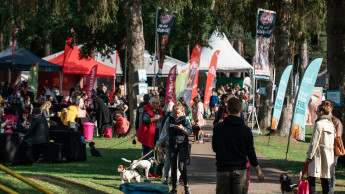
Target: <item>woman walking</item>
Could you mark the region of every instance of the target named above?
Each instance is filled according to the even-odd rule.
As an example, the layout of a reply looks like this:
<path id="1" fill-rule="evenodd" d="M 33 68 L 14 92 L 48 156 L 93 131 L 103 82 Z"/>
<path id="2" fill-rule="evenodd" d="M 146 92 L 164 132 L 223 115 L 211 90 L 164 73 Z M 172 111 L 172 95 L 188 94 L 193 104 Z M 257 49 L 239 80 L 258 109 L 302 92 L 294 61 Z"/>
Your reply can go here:
<path id="1" fill-rule="evenodd" d="M 321 180 L 323 194 L 328 194 L 330 190 L 331 176 L 331 170 L 334 164 L 334 135 L 335 131 L 334 126 L 331 119 L 331 105 L 328 103 L 324 103 L 318 106 L 317 111 L 318 118 L 315 124 L 307 155 L 307 161 L 309 162 L 308 171 L 309 189 L 311 194 L 315 194 L 315 182 L 316 178 L 320 178 Z"/>

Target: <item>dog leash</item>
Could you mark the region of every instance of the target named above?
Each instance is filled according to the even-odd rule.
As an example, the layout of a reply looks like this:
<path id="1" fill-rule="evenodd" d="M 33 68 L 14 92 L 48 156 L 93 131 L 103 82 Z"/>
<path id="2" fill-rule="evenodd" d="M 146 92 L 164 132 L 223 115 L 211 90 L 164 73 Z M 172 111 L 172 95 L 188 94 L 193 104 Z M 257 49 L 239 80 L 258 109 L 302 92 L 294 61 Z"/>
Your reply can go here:
<path id="1" fill-rule="evenodd" d="M 155 154 L 154 149 L 152 150 L 137 160 L 136 163 L 142 160 L 147 156 L 153 152 L 154 152 L 154 161 L 157 166 L 158 164 L 158 162 L 157 162 Z M 133 163 L 128 167 L 130 167 L 135 163 Z"/>

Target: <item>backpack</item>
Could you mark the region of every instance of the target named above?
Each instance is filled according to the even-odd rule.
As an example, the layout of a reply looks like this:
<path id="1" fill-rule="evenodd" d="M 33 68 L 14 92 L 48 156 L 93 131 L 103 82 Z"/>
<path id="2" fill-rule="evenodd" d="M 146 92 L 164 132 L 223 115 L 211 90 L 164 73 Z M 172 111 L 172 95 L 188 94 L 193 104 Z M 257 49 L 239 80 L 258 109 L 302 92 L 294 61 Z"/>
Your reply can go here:
<path id="1" fill-rule="evenodd" d="M 209 118 L 211 114 L 210 108 L 208 108 L 204 105 L 203 104 L 204 110 L 204 118 Z"/>

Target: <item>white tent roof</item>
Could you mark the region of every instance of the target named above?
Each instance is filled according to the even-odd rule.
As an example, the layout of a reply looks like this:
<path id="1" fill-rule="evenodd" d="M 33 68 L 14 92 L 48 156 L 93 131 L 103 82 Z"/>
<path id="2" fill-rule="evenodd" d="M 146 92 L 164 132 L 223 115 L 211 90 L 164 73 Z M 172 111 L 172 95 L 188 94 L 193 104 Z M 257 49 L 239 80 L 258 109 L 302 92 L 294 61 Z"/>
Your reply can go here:
<path id="1" fill-rule="evenodd" d="M 163 66 L 162 76 L 166 78 L 169 73 L 170 69 L 175 65 L 177 65 L 177 68 L 178 72 L 185 68 L 189 67 L 186 63 L 173 58 L 166 55 L 165 60 Z M 147 50 L 145 50 L 144 52 L 144 56 L 145 64 L 143 68 L 147 70 L 147 74 L 150 78 L 158 72 L 158 62 L 156 62 L 156 72 L 154 72 L 154 64 L 150 62 L 152 61 L 151 56 Z M 111 67 L 115 67 L 116 52 L 115 54 L 115 51 L 114 53 L 110 55 L 110 58 L 104 57 L 102 57 L 100 53 L 96 52 L 95 56 L 95 60 L 103 64 Z M 58 56 L 64 52 L 65 51 L 61 51 L 52 55 L 42 58 L 48 61 L 49 60 Z M 116 70 L 116 74 L 118 75 L 122 75 L 122 69 L 119 61 L 119 63 Z M 82 45 L 77 46 L 80 48 L 81 46 Z"/>
<path id="2" fill-rule="evenodd" d="M 219 57 L 218 55 L 217 70 L 219 72 L 241 72 L 249 70 L 254 68 L 243 58 L 243 57 L 239 55 L 235 49 L 232 46 L 226 37 L 225 34 L 220 34 L 216 29 L 211 36 L 209 40 L 210 47 L 203 47 L 201 52 L 201 56 L 199 70 L 204 71 L 208 71 L 212 56 L 216 50 L 220 50 Z"/>

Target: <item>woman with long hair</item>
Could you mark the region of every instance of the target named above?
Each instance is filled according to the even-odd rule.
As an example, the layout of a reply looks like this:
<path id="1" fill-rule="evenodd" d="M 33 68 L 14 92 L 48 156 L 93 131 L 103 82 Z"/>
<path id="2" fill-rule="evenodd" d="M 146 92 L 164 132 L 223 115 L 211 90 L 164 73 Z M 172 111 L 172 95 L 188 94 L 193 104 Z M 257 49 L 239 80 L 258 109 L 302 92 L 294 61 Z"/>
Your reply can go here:
<path id="1" fill-rule="evenodd" d="M 41 104 L 40 111 L 40 112 L 47 120 L 49 123 L 50 117 L 54 116 L 54 113 L 50 113 L 50 109 L 52 105 L 50 101 L 46 101 L 42 106 Z"/>
<path id="2" fill-rule="evenodd" d="M 26 96 L 24 102 L 23 101 L 22 107 L 23 111 L 28 110 L 29 114 L 30 115 L 31 115 L 33 110 L 33 106 L 31 102 L 31 98 L 28 96 Z"/>

